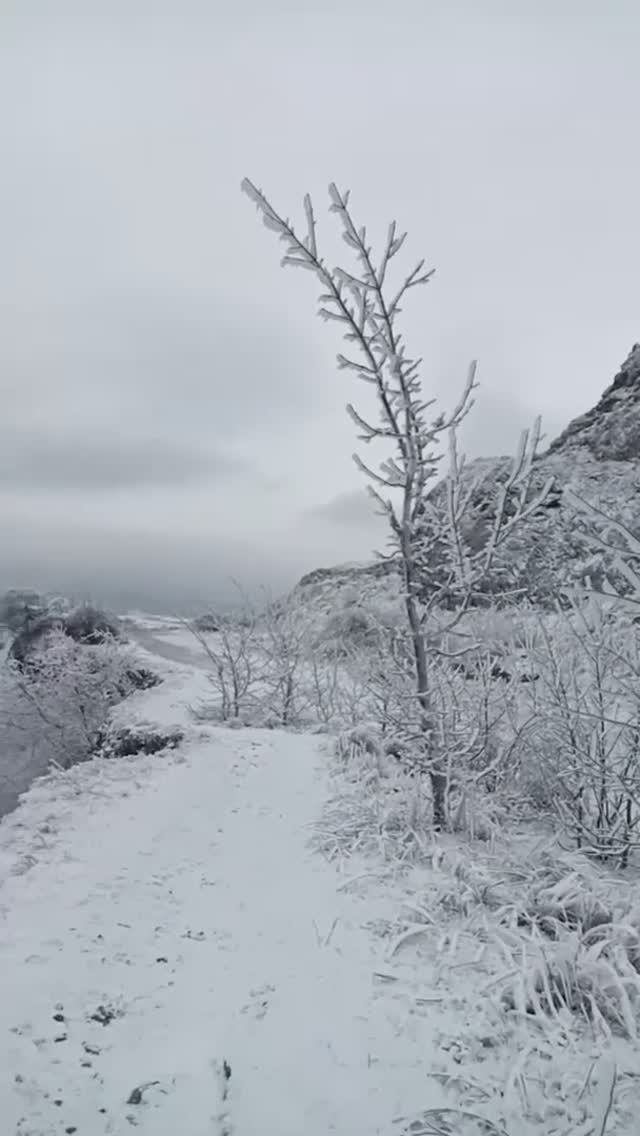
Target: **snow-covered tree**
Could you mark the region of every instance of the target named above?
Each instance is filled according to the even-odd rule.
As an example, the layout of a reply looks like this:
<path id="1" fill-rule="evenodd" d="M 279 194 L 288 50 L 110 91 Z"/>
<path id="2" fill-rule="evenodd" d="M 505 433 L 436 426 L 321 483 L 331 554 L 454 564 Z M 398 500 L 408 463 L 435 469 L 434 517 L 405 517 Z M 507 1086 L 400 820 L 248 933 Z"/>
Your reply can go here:
<path id="1" fill-rule="evenodd" d="M 549 487 L 531 499 L 531 467 L 539 437 L 539 423 L 532 434 L 525 432 L 511 470 L 501 487 L 492 523 L 480 548 L 468 548 L 461 537 L 461 520 L 469 506 L 472 487 L 464 483 L 464 461 L 457 452 L 456 431 L 471 407 L 477 366 L 472 362 L 461 397 L 451 412 L 434 414 L 434 400 L 424 396 L 421 377 L 421 360 L 409 355 L 400 328 L 402 305 L 414 289 L 427 283 L 433 275 L 422 260 L 393 284 L 393 268 L 407 236 L 391 223 L 381 254 L 375 255 L 365 228 L 355 223 L 349 206 L 349 193 L 329 185 L 330 211 L 337 216 L 343 239 L 353 259 L 352 267 L 329 267 L 318 248 L 316 218 L 310 195 L 304 197 L 306 233 L 300 237 L 291 222 L 280 215 L 252 182 L 245 178 L 241 187 L 261 212 L 264 223 L 287 245 L 282 264 L 309 270 L 320 284 L 319 316 L 338 325 L 348 345 L 349 354 L 338 353 L 338 364 L 375 392 L 380 416 L 377 422 L 370 421 L 349 402 L 348 411 L 364 444 L 387 443 L 390 453 L 377 470 L 354 454 L 355 462 L 368 479 L 370 491 L 389 523 L 392 549 L 402 568 L 404 605 L 413 661 L 414 695 L 420 718 L 420 761 L 432 784 L 434 824 L 440 829 L 446 823 L 447 759 L 438 749 L 426 627 L 429 610 L 424 591 L 425 566 L 437 557 L 441 569 L 436 594 L 454 596 L 457 613 L 469 606 L 482 579 L 494 564 L 500 546 L 516 525 L 537 509 Z M 448 440 L 449 462 L 444 494 L 429 495 L 439 475 L 442 443 Z"/>

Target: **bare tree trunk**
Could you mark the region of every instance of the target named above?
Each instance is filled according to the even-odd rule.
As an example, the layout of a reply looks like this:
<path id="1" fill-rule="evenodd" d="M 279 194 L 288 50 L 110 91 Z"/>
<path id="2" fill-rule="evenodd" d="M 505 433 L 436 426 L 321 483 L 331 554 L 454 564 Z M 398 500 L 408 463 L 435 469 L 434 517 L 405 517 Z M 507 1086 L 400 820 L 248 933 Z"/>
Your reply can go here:
<path id="1" fill-rule="evenodd" d="M 420 712 L 420 724 L 422 739 L 422 764 L 424 771 L 428 773 L 431 785 L 434 829 L 439 832 L 445 829 L 447 821 L 447 778 L 433 749 L 434 734 L 429 685 L 429 676 L 427 646 L 414 591 L 413 566 L 408 556 L 404 561 L 406 595 L 405 604 L 410 631 L 415 665 L 416 691 Z"/>

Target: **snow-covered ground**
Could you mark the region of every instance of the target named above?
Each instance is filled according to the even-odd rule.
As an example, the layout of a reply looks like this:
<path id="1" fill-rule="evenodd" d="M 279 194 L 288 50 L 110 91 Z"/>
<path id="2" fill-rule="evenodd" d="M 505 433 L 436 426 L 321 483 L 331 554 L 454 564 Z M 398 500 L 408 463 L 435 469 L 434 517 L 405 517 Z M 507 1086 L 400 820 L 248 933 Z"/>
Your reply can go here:
<path id="1" fill-rule="evenodd" d="M 18 810 L 0 824 L 1 1130 L 9 1136 L 119 1136 L 132 1130 L 161 1136 L 393 1136 L 426 1110 L 442 1108 L 437 1126 L 416 1125 L 411 1132 L 482 1136 L 504 1130 L 511 1136 L 600 1136 L 594 1120 L 607 1076 L 592 1064 L 602 1048 L 566 1035 L 559 1046 L 498 1008 L 475 947 L 460 952 L 456 926 L 424 923 L 402 943 L 394 935 L 400 906 L 430 893 L 427 867 L 400 873 L 377 859 L 330 864 L 309 843 L 331 791 L 327 743 L 321 738 L 274 731 L 205 729 L 189 724 L 189 711 L 207 685 L 203 673 L 165 664 L 166 683 L 121 705 L 121 718 L 187 727 L 184 747 L 165 756 L 96 761 L 36 783 Z M 607 1133 L 632 1133 L 624 1118 L 638 1103 L 633 1046 L 615 1050 L 626 1095 Z M 471 1114 L 488 1117 L 500 1128 L 483 1127 Z M 467 1119 L 446 1109 L 466 1108 Z"/>

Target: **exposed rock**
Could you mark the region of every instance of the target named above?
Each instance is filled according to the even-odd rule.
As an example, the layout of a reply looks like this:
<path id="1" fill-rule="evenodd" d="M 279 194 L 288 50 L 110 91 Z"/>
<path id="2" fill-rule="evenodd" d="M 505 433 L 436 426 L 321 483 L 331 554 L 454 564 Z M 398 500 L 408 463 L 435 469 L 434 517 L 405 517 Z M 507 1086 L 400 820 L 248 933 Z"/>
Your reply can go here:
<path id="1" fill-rule="evenodd" d="M 544 504 L 507 544 L 503 558 L 503 577 L 513 589 L 521 588 L 528 599 L 544 604 L 555 600 L 564 586 L 590 578 L 595 587 L 599 587 L 606 576 L 612 577 L 610 562 L 604 554 L 594 553 L 585 537 L 583 520 L 570 505 L 565 491 L 570 490 L 636 532 L 640 524 L 640 345 L 636 344 L 596 406 L 570 423 L 566 428 L 535 461 L 532 482 L 534 492 L 553 477 L 553 489 Z M 508 473 L 508 463 L 502 458 L 469 463 L 468 477 L 480 475 L 474 496 L 468 538 L 473 546 L 482 541 L 491 523 L 497 487 Z"/>
<path id="2" fill-rule="evenodd" d="M 351 582 L 358 579 L 380 579 L 397 573 L 397 565 L 393 559 L 381 559 L 369 563 L 347 564 L 316 569 L 302 577 L 299 582 L 298 587 L 307 590 L 317 584 L 321 585 L 340 577 L 347 576 Z"/>
<path id="3" fill-rule="evenodd" d="M 596 406 L 583 415 L 575 418 L 549 447 L 548 454 L 567 451 L 576 446 L 585 447 L 597 461 L 637 461 L 640 457 L 640 344 L 635 344 L 610 386 L 605 391 Z"/>

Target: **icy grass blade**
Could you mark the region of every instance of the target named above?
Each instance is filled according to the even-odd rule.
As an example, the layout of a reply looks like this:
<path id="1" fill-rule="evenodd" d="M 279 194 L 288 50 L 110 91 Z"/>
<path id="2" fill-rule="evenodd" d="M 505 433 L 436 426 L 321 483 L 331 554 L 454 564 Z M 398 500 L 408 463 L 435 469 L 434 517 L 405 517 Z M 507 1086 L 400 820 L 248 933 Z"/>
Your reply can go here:
<path id="1" fill-rule="evenodd" d="M 602 1058 L 599 1064 L 599 1070 L 597 1078 L 597 1088 L 594 1095 L 593 1116 L 593 1136 L 604 1136 L 613 1104 L 617 1075 L 616 1065 L 608 1059 Z"/>

